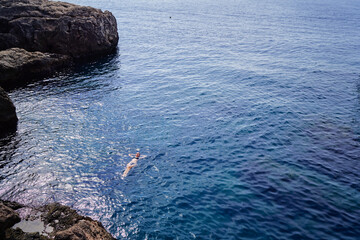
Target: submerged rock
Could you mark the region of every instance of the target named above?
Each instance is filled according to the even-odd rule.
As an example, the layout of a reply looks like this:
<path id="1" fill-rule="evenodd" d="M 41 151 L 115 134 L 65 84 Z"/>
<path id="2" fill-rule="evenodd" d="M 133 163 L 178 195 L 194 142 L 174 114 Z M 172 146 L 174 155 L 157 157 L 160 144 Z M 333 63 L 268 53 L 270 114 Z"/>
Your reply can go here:
<path id="1" fill-rule="evenodd" d="M 0 137 L 6 134 L 7 133 L 12 132 L 16 130 L 17 126 L 18 119 L 16 113 L 16 109 L 13 103 L 5 91 L 0 87 Z"/>
<path id="2" fill-rule="evenodd" d="M 7 207 L 0 199 L 0 227 L 0 239 L 11 240 L 29 239 L 36 240 L 45 240 L 49 239 L 62 240 L 80 239 L 89 240 L 95 240 L 99 239 L 106 240 L 114 240 L 111 234 L 107 232 L 101 223 L 90 218 L 79 215 L 75 210 L 57 203 L 50 204 L 39 208 L 34 208 L 23 206 L 17 210 L 20 214 L 16 213 L 7 203 Z M 12 220 L 8 217 L 9 220 L 5 220 L 1 222 L 3 218 L 2 213 L 2 206 L 6 209 L 5 216 L 10 216 L 7 212 L 13 213 L 17 217 L 16 221 Z M 15 226 L 15 222 L 19 222 Z M 21 218 L 20 222 L 19 214 Z"/>
<path id="3" fill-rule="evenodd" d="M 0 5 L 0 50 L 16 47 L 24 48 L 29 51 L 36 51 L 56 53 L 68 55 L 75 58 L 94 56 L 106 54 L 114 50 L 117 46 L 118 40 L 117 25 L 115 17 L 108 11 L 103 12 L 97 9 L 63 2 L 54 2 L 46 0 L 1 0 Z"/>
<path id="4" fill-rule="evenodd" d="M 57 71 L 72 64 L 72 60 L 69 56 L 58 54 L 51 53 L 33 52 L 29 52 L 23 49 L 17 48 L 13 48 L 1 51 L 0 52 L 0 86 L 5 88 L 17 86 L 22 85 L 28 82 L 33 79 L 49 76 L 53 74 Z"/>

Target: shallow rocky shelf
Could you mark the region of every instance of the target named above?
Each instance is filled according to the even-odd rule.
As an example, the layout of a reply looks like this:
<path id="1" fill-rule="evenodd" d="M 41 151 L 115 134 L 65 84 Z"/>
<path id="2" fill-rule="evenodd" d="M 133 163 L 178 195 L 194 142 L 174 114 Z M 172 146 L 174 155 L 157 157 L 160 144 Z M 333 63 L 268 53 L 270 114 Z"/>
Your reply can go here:
<path id="1" fill-rule="evenodd" d="M 70 66 L 71 66 L 72 62 L 72 58 L 66 55 L 51 53 L 45 53 L 37 51 L 35 52 L 30 52 L 20 48 L 12 48 L 6 50 L 0 51 L 0 85 L 4 88 L 12 88 L 17 86 L 21 86 L 35 79 L 52 75 L 58 71 Z"/>
<path id="2" fill-rule="evenodd" d="M 101 223 L 88 217 L 81 216 L 74 210 L 69 207 L 56 203 L 51 204 L 39 207 L 31 207 L 22 205 L 15 202 L 3 201 L 0 200 L 0 239 L 11 240 L 29 239 L 36 240 L 40 240 L 53 239 L 57 240 L 78 239 L 96 240 L 97 239 L 110 240 L 114 239 L 111 234 L 107 232 Z"/>

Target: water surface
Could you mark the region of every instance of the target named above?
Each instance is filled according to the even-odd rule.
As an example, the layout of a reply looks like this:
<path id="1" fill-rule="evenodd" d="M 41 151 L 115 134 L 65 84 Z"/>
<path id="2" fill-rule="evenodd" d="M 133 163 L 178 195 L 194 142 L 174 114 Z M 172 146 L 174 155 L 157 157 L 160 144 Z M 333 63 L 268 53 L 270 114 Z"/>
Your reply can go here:
<path id="1" fill-rule="evenodd" d="M 151 1 L 71 0 L 75 3 L 110 10 L 117 19 L 120 39 L 118 53 L 87 65 L 77 67 L 74 71 L 14 90 L 10 94 L 16 106 L 20 120 L 17 133 L 0 143 L 0 198 L 36 205 L 57 201 L 70 206 L 100 221 L 117 239 L 358 239 L 360 233 L 360 2 L 351 0 L 339 1 L 326 0 L 316 1 L 227 0 L 223 1 L 206 0 L 196 1 L 157 0 Z M 130 158 L 127 154 L 137 152 L 146 155 L 124 180 L 121 175 Z"/>

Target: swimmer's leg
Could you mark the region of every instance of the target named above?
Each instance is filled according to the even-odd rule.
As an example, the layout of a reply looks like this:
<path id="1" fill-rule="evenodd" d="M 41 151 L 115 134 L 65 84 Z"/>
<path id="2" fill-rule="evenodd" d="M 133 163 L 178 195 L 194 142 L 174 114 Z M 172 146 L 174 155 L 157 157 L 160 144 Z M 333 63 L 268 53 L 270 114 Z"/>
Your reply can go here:
<path id="1" fill-rule="evenodd" d="M 125 177 L 127 176 L 131 168 L 128 167 L 128 169 L 127 167 L 122 176 Z"/>

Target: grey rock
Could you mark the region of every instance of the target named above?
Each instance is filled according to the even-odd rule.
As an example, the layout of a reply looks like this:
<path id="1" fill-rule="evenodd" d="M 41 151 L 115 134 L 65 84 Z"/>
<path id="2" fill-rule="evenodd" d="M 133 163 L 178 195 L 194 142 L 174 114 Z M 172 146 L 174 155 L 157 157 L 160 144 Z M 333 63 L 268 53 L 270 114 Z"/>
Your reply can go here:
<path id="1" fill-rule="evenodd" d="M 0 229 L 0 239 L 11 240 L 47 240 L 51 239 L 62 240 L 95 240 L 99 239 L 106 240 L 114 240 L 113 236 L 107 232 L 100 222 L 94 220 L 89 217 L 81 216 L 74 210 L 69 207 L 62 205 L 58 203 L 54 203 L 37 208 L 33 208 L 21 205 L 14 202 L 6 202 L 0 200 L 0 225 L 1 221 L 2 206 L 7 211 L 14 213 L 17 217 L 16 221 L 20 221 L 19 215 L 12 209 L 8 206 L 16 207 L 20 213 L 23 208 L 28 214 L 20 214 L 21 218 L 21 222 L 12 228 L 9 228 L 17 222 L 13 221 Z M 24 221 L 30 221 L 35 224 L 51 225 L 53 231 L 46 234 L 42 232 L 28 232 L 18 227 Z M 32 230 L 38 228 L 37 226 L 32 226 Z M 7 216 L 10 214 L 4 214 Z"/>
<path id="2" fill-rule="evenodd" d="M 33 233 L 26 233 L 24 232 L 19 228 L 14 229 L 10 228 L 12 229 L 7 229 L 4 238 L 4 240 L 51 240 L 51 238 L 47 237 L 42 235 L 37 232 Z"/>
<path id="3" fill-rule="evenodd" d="M 85 7 L 63 2 L 54 2 L 46 0 L 1 0 L 0 5 L 0 50 L 15 47 L 23 48 L 29 51 L 36 51 L 56 53 L 68 55 L 77 58 L 101 55 L 106 54 L 116 49 L 118 41 L 117 25 L 115 17 L 108 11 L 103 12 L 100 10 L 90 7 Z"/>
<path id="4" fill-rule="evenodd" d="M 8 201 L 0 200 L 0 204 L 1 203 L 6 206 L 14 210 L 16 210 L 20 208 L 22 208 L 25 206 L 21 204 L 16 202 Z"/>
<path id="5" fill-rule="evenodd" d="M 0 234 L 0 238 L 5 236 L 3 235 L 5 234 L 1 234 L 5 232 L 5 229 L 12 227 L 15 224 L 20 221 L 20 218 L 18 214 L 12 209 L 0 202 Z"/>
<path id="6" fill-rule="evenodd" d="M 100 239 L 105 240 L 112 240 L 114 239 L 103 227 L 100 222 L 99 222 L 92 220 L 81 220 L 68 229 L 56 233 L 54 239 L 57 240 L 78 240 L 83 239 L 92 240 L 96 240 Z"/>
<path id="7" fill-rule="evenodd" d="M 84 217 L 80 215 L 74 210 L 67 206 L 62 205 L 58 203 L 54 203 L 47 205 L 43 208 L 42 212 L 44 212 L 42 215 L 46 224 L 50 224 L 54 229 L 56 231 L 62 231 L 68 229 L 79 221 L 84 218 Z"/>
<path id="8" fill-rule="evenodd" d="M 29 52 L 23 49 L 17 48 L 13 48 L 1 51 L 0 52 L 0 87 L 7 88 L 22 85 L 34 79 L 50 76 L 59 70 L 60 70 L 71 65 L 72 61 L 71 57 L 64 55 L 51 53 L 33 52 Z"/>

